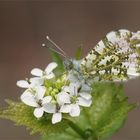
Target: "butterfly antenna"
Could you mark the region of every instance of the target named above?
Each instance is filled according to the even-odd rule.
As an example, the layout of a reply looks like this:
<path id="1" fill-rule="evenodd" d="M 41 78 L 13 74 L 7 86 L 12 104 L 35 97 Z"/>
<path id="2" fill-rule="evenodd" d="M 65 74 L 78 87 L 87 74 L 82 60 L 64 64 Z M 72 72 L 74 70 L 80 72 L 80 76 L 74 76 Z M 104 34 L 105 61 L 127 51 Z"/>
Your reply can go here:
<path id="1" fill-rule="evenodd" d="M 63 53 L 63 55 L 67 56 L 67 55 L 64 50 L 62 50 L 52 39 L 51 40 L 49 36 L 46 36 L 46 39 L 50 42 L 62 53 Z"/>
<path id="2" fill-rule="evenodd" d="M 51 50 L 57 53 L 58 54 L 59 54 L 65 58 L 67 57 L 63 54 L 64 53 L 59 52 L 51 47 L 50 47 L 43 43 L 42 46 L 43 47 L 49 48 Z"/>

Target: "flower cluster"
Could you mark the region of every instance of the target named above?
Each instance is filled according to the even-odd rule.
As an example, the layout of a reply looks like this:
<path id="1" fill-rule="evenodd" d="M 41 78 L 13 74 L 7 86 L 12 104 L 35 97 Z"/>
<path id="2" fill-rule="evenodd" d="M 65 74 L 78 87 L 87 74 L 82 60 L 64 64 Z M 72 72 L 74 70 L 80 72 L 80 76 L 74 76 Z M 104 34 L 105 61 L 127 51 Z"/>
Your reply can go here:
<path id="1" fill-rule="evenodd" d="M 87 84 L 81 83 L 77 81 L 71 82 L 68 77 L 67 75 L 62 75 L 61 77 L 57 78 L 54 73 L 53 71 L 57 66 L 58 65 L 54 62 L 53 62 L 48 65 L 44 71 L 38 68 L 34 68 L 31 72 L 31 74 L 36 77 L 33 77 L 28 80 L 21 80 L 17 82 L 17 85 L 22 88 L 26 89 L 22 95 L 21 96 L 21 101 L 27 105 L 31 107 L 35 108 L 33 113 L 35 117 L 39 119 L 40 118 L 46 113 L 47 114 L 52 114 L 52 123 L 54 124 L 60 122 L 62 119 L 62 114 L 65 113 L 69 114 L 72 117 L 76 117 L 80 115 L 80 106 L 87 107 L 89 107 L 92 103 L 92 97 L 90 93 L 91 89 Z"/>

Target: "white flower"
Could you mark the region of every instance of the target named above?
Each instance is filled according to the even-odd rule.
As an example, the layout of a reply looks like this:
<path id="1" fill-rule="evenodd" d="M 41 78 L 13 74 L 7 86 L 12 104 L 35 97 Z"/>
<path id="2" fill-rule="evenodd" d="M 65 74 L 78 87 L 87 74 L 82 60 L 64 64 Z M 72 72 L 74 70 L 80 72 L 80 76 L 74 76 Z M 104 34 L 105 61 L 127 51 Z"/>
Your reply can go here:
<path id="1" fill-rule="evenodd" d="M 21 80 L 17 82 L 17 85 L 22 88 L 24 88 L 26 89 L 22 95 L 21 96 L 21 101 L 27 105 L 32 107 L 35 108 L 33 113 L 36 118 L 39 118 L 43 116 L 44 112 L 49 113 L 47 114 L 52 114 L 52 124 L 54 124 L 60 122 L 62 119 L 62 113 L 69 113 L 71 117 L 79 116 L 80 114 L 80 106 L 88 107 L 90 106 L 92 102 L 90 92 L 91 92 L 91 88 L 89 85 L 88 86 L 84 80 L 80 80 L 80 78 L 77 82 L 73 82 L 69 84 L 69 86 L 63 86 L 61 92 L 57 93 L 53 92 L 54 91 L 46 92 L 50 95 L 45 96 L 46 91 L 46 87 L 44 86 L 43 85 L 45 79 L 50 79 L 54 77 L 53 69 L 57 67 L 57 64 L 53 62 L 54 63 L 50 63 L 47 68 L 43 71 L 37 68 L 36 68 L 31 71 L 32 75 L 34 75 L 37 77 L 34 77 L 26 81 L 25 80 Z"/>
<path id="2" fill-rule="evenodd" d="M 54 124 L 60 122 L 62 119 L 62 113 L 69 113 L 72 117 L 79 116 L 80 114 L 80 106 L 90 107 L 88 106 L 90 106 L 92 102 L 91 99 L 91 95 L 88 93 L 82 92 L 78 92 L 79 87 L 80 88 L 82 89 L 78 83 L 74 83 L 64 87 L 63 86 L 63 90 L 59 93 L 57 94 L 57 98 L 56 102 L 58 103 L 54 103 L 52 102 L 45 105 L 44 106 L 44 111 L 48 113 L 53 113 L 52 118 L 52 123 Z M 90 89 L 85 86 L 85 90 L 87 90 L 87 91 Z M 74 100 L 74 101 L 71 100 L 75 99 Z"/>
<path id="3" fill-rule="evenodd" d="M 53 113 L 52 118 L 52 124 L 54 124 L 60 122 L 62 119 L 62 114 L 59 109 L 59 105 L 55 104 L 57 103 L 50 102 L 50 103 L 44 105 L 44 111 L 48 113 Z"/>
<path id="4" fill-rule="evenodd" d="M 46 90 L 47 89 L 43 86 L 37 86 L 33 87 L 29 85 L 27 87 L 27 85 L 24 87 L 28 88 L 21 96 L 21 98 L 22 102 L 29 106 L 34 107 L 35 107 L 34 114 L 35 117 L 38 118 L 42 117 L 45 111 L 47 113 L 53 114 L 52 119 L 52 123 L 54 124 L 60 122 L 62 119 L 62 115 L 57 108 L 56 103 L 51 102 L 52 100 L 52 96 L 48 96 L 44 97 Z"/>
<path id="5" fill-rule="evenodd" d="M 33 89 L 29 89 L 25 90 L 25 91 L 21 96 L 21 98 L 22 102 L 29 106 L 35 107 L 34 114 L 35 117 L 38 118 L 42 117 L 44 112 L 44 107 L 47 103 L 48 105 L 52 99 L 52 98 L 53 97 L 49 96 L 44 97 L 46 90 L 46 88 L 42 86 L 38 86 Z"/>
<path id="6" fill-rule="evenodd" d="M 61 106 L 60 111 L 60 112 L 65 113 L 69 113 L 72 117 L 79 116 L 80 114 L 80 106 L 88 107 L 90 106 L 92 102 L 90 93 L 80 91 L 81 85 L 78 83 L 72 83 L 68 86 L 63 87 L 63 91 L 58 94 L 57 97 L 57 101 L 60 106 Z"/>
<path id="7" fill-rule="evenodd" d="M 52 117 L 52 123 L 54 124 L 60 122 L 62 119 L 62 113 L 58 112 L 59 113 L 54 113 Z"/>
<path id="8" fill-rule="evenodd" d="M 35 68 L 31 70 L 31 74 L 35 76 L 36 76 L 38 77 L 34 77 L 29 80 L 32 82 L 42 84 L 44 83 L 44 79 L 50 79 L 55 77 L 54 72 L 53 74 L 53 70 L 57 67 L 57 63 L 53 62 L 49 64 L 44 71 L 38 68 Z"/>

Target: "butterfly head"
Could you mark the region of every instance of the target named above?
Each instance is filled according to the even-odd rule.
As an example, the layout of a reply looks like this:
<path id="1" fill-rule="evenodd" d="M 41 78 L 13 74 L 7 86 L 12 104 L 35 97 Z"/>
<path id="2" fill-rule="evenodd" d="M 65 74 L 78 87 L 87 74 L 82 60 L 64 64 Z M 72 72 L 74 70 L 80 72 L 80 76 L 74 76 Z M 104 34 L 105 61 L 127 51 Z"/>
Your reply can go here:
<path id="1" fill-rule="evenodd" d="M 54 47 L 50 46 L 52 47 L 45 45 L 47 44 L 42 44 L 42 46 L 46 47 L 60 55 L 64 58 L 65 58 L 64 62 L 64 66 L 66 70 L 70 71 L 71 70 L 77 70 L 75 71 L 79 72 L 80 68 L 81 61 L 70 58 L 65 52 L 66 51 L 64 51 L 52 40 L 47 36 L 46 38 L 53 46 Z"/>
<path id="2" fill-rule="evenodd" d="M 64 66 L 66 70 L 70 70 L 73 69 L 73 60 L 71 59 L 65 59 L 63 63 L 64 63 Z"/>
<path id="3" fill-rule="evenodd" d="M 74 70 L 79 71 L 80 69 L 81 60 L 69 59 L 65 59 L 64 62 L 64 66 L 66 70 Z"/>

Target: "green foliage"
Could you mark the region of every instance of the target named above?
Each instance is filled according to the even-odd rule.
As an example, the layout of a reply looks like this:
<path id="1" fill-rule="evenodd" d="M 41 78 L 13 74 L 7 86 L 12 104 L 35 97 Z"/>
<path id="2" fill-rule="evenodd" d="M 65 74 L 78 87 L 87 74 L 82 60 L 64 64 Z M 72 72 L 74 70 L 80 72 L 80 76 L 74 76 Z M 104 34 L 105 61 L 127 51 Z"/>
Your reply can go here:
<path id="1" fill-rule="evenodd" d="M 16 102 L 8 100 L 7 99 L 8 106 L 5 110 L 1 111 L 0 112 L 0 118 L 2 118 L 10 120 L 16 123 L 16 125 L 23 125 L 27 127 L 27 129 L 29 129 L 31 130 L 31 134 L 37 133 L 38 132 L 42 135 L 47 135 L 53 133 L 58 133 L 64 131 L 64 129 L 68 127 L 66 121 L 67 120 L 64 120 L 60 123 L 53 125 L 52 126 L 51 120 L 51 116 L 50 116 L 47 114 L 40 119 L 35 118 L 33 114 L 33 108 L 26 105 L 20 102 Z"/>
<path id="2" fill-rule="evenodd" d="M 94 90 L 93 97 L 93 103 L 92 107 L 86 109 L 84 108 L 81 112 L 81 116 L 75 119 L 75 123 L 84 131 L 84 133 L 89 135 L 90 136 L 86 139 L 89 140 L 100 140 L 105 139 L 110 137 L 122 127 L 126 119 L 127 119 L 128 113 L 130 111 L 136 107 L 136 104 L 129 104 L 127 100 L 127 98 L 124 94 L 123 87 L 122 85 L 117 85 L 113 83 L 95 83 L 93 86 L 93 92 Z M 45 137 L 41 140 L 66 140 L 64 139 L 71 140 L 82 140 L 79 135 L 74 132 L 71 128 L 68 128 L 65 133 L 63 133 L 60 135 L 50 135 L 46 137 Z"/>
<path id="3" fill-rule="evenodd" d="M 54 51 L 50 49 L 50 51 L 53 61 L 57 63 L 58 65 L 58 66 L 54 71 L 57 76 L 62 75 L 63 71 L 64 73 L 64 68 L 63 61 L 60 56 L 59 54 Z"/>
<path id="4" fill-rule="evenodd" d="M 81 138 L 77 138 L 73 135 L 71 135 L 68 133 L 64 133 L 60 134 L 53 134 L 46 137 L 46 136 L 41 139 L 42 140 L 81 140 Z"/>
<path id="5" fill-rule="evenodd" d="M 92 118 L 90 120 L 92 127 L 93 130 L 95 134 L 98 139 L 102 139 L 110 137 L 113 134 L 120 128 L 121 128 L 123 124 L 127 117 L 129 111 L 136 107 L 136 105 L 134 104 L 129 104 L 127 100 L 127 96 L 126 98 L 123 91 L 123 87 L 122 85 L 116 86 L 115 84 L 111 83 L 106 84 L 102 83 L 103 84 L 95 84 L 94 87 L 94 91 L 95 93 L 93 97 L 94 101 L 92 108 L 90 108 L 89 115 L 90 116 L 91 114 Z"/>

